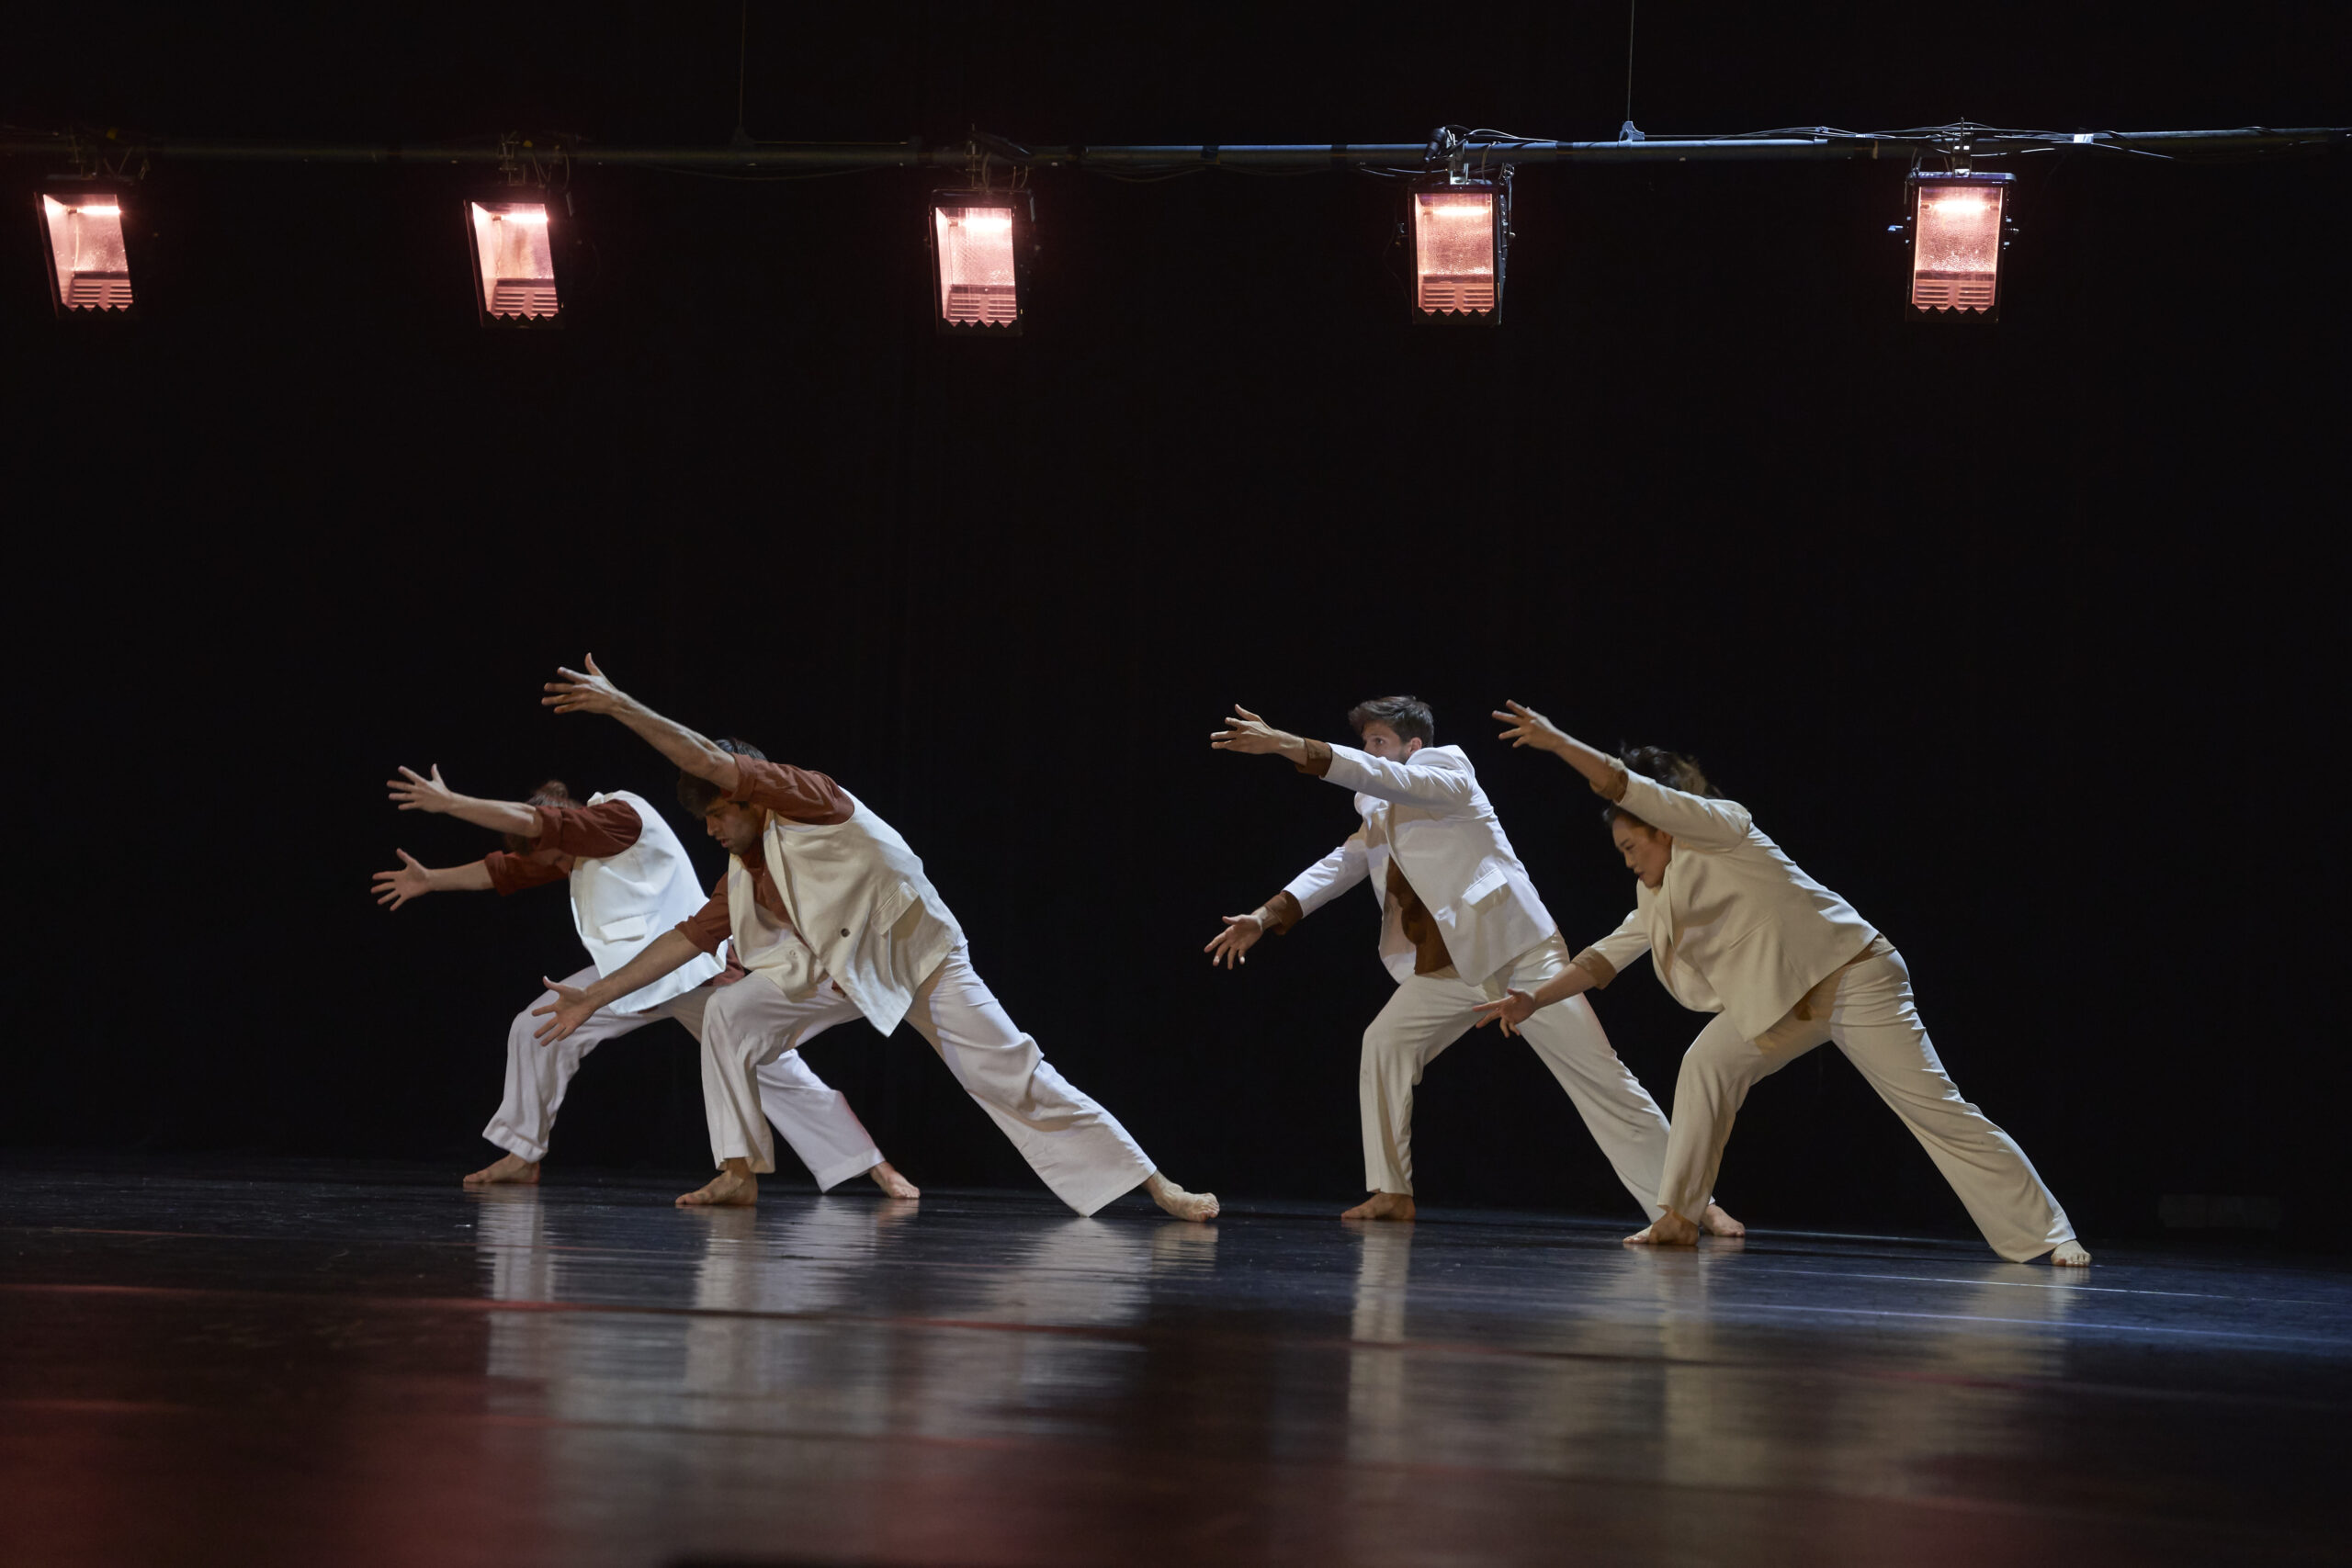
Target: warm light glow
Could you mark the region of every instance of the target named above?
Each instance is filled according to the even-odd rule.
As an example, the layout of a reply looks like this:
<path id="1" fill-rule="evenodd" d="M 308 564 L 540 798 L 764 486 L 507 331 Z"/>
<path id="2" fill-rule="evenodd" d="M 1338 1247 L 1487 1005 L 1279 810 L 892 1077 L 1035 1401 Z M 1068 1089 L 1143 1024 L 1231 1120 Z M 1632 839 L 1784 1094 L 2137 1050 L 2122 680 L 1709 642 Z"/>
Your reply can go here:
<path id="1" fill-rule="evenodd" d="M 1918 190 L 1917 218 L 1913 243 L 1912 307 L 1922 311 L 1987 311 L 1996 303 L 2004 191 L 2000 186 L 1974 187 L 1923 184 Z"/>
<path id="2" fill-rule="evenodd" d="M 1007 208 L 936 206 L 933 216 L 941 319 L 948 323 L 995 326 L 1013 324 L 1018 317 L 1012 210 Z"/>
<path id="3" fill-rule="evenodd" d="M 50 238 L 56 298 L 65 310 L 129 310 L 133 299 L 119 204 L 103 202 L 74 207 L 45 195 L 41 197 L 45 229 Z"/>
<path id="4" fill-rule="evenodd" d="M 514 204 L 492 209 L 474 201 L 469 204 L 481 303 L 486 316 L 507 321 L 528 321 L 553 318 L 560 311 L 544 204 Z"/>
<path id="5" fill-rule="evenodd" d="M 1434 190 L 1417 193 L 1414 207 L 1418 310 L 1426 313 L 1466 316 L 1492 314 L 1498 304 L 1495 219 L 1496 194 L 1490 191 Z"/>

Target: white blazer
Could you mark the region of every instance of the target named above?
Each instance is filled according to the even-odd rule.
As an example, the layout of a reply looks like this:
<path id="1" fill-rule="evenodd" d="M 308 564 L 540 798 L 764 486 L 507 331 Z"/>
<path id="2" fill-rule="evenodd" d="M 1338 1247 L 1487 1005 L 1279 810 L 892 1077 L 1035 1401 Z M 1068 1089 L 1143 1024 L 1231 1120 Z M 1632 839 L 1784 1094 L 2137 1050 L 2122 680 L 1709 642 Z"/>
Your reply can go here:
<path id="1" fill-rule="evenodd" d="M 637 841 L 615 856 L 575 860 L 568 883 L 575 926 L 599 976 L 612 975 L 657 937 L 695 914 L 707 899 L 681 841 L 659 813 L 644 798 L 628 791 L 592 795 L 590 806 L 615 799 L 628 804 L 640 821 Z M 700 986 L 722 971 L 715 957 L 698 954 L 693 961 L 614 1003 L 610 1010 L 624 1015 L 641 1013 Z"/>
<path id="2" fill-rule="evenodd" d="M 739 858 L 730 859 L 728 883 L 730 921 L 738 958 L 755 975 L 763 975 L 797 1000 L 808 996 L 829 976 L 879 1031 L 888 1035 L 903 1020 L 920 986 L 965 938 L 909 844 L 886 822 L 844 790 L 853 812 L 845 822 L 831 825 L 793 822 L 771 812 L 762 848 L 770 875 L 801 942 L 780 942 L 758 925 L 749 874 Z"/>
<path id="3" fill-rule="evenodd" d="M 1386 896 L 1386 870 L 1392 854 L 1434 920 L 1457 973 L 1468 983 L 1480 986 L 1557 931 L 1459 747 L 1422 748 L 1401 764 L 1351 748 L 1334 745 L 1327 781 L 1352 790 L 1364 827 L 1285 887 L 1306 914 L 1368 877 L 1383 913 L 1380 956 L 1400 984 L 1414 974 L 1415 951 Z"/>
<path id="4" fill-rule="evenodd" d="M 1815 985 L 1858 956 L 1879 933 L 1838 895 L 1814 881 L 1753 825 L 1749 811 L 1736 803 L 1680 793 L 1629 771 L 1623 808 L 1675 839 L 1659 888 L 1637 885 L 1636 908 L 1616 930 L 1577 958 L 1598 953 L 1608 973 L 1596 976 L 1603 984 L 1646 951 L 1669 993 L 1692 1010 L 1724 1013 L 1750 1041 L 1770 1031 Z"/>

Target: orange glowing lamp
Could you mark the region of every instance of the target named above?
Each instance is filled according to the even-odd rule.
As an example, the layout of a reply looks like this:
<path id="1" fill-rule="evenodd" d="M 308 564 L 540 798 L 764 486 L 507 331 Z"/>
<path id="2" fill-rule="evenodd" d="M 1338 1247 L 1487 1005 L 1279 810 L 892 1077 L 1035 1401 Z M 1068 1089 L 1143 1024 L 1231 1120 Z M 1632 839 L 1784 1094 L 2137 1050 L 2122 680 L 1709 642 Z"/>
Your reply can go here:
<path id="1" fill-rule="evenodd" d="M 484 198 L 466 202 L 466 220 L 480 320 L 484 326 L 551 326 L 561 322 L 561 299 L 555 267 L 549 208 L 545 198 Z"/>

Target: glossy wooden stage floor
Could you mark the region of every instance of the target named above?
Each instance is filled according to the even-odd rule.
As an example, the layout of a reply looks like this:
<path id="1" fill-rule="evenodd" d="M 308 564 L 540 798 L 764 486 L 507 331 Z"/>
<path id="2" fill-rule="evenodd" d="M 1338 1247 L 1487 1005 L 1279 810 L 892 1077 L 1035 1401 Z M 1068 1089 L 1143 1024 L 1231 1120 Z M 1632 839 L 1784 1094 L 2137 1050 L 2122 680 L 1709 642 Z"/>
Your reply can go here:
<path id="1" fill-rule="evenodd" d="M 2086 1279 L 1998 1261 L 1973 1243 L 1770 1233 L 1677 1256 L 1622 1249 L 1625 1222 L 1439 1212 L 1410 1226 L 1343 1226 L 1322 1207 L 1242 1205 L 1211 1228 L 1165 1222 L 1136 1199 L 1079 1221 L 1038 1194 L 930 1193 L 917 1205 L 775 1189 L 756 1212 L 677 1213 L 677 1182 L 617 1178 L 473 1196 L 432 1169 L 268 1166 L 250 1175 L 128 1176 L 20 1161 L 1 1169 L 0 1562 L 43 1564 L 1225 1563 L 2343 1562 L 2345 1418 L 2352 1399 L 2352 1270 L 2330 1259 L 2243 1262 L 2106 1247 Z"/>

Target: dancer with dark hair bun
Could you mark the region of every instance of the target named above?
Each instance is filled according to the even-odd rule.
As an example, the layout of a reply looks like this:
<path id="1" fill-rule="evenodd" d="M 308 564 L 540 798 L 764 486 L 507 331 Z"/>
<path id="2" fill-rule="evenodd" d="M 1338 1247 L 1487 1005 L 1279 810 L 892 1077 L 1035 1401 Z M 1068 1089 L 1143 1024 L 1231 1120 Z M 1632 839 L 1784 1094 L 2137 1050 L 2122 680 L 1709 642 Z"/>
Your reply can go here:
<path id="1" fill-rule="evenodd" d="M 503 834 L 503 850 L 461 866 L 429 869 L 401 849 L 401 867 L 376 874 L 377 901 L 393 909 L 435 891 L 495 891 L 503 896 L 560 881 L 567 883 L 575 925 L 592 962 L 561 984 L 582 987 L 623 967 L 655 937 L 701 904 L 703 896 L 681 841 L 651 804 L 627 790 L 594 795 L 583 807 L 560 781 L 549 780 L 522 803 L 461 795 L 446 784 L 436 764 L 427 777 L 403 766 L 388 784 L 398 808 L 448 816 Z M 504 1099 L 482 1135 L 504 1152 L 500 1159 L 463 1179 L 467 1187 L 537 1184 L 568 1085 L 591 1050 L 664 1018 L 673 1018 L 700 1041 L 705 1010 L 714 994 L 745 976 L 740 964 L 722 964 L 713 952 L 616 1000 L 589 1026 L 552 1043 L 538 1041 L 532 1010 L 518 1012 L 508 1030 Z M 794 1055 L 760 1070 L 760 1104 L 823 1190 L 866 1173 L 891 1198 L 915 1198 L 920 1192 L 887 1162 L 845 1100 Z"/>
<path id="2" fill-rule="evenodd" d="M 1341 1215 L 1351 1220 L 1411 1220 L 1416 1214 L 1410 1130 L 1414 1096 L 1428 1064 L 1470 1029 L 1479 1005 L 1515 986 L 1532 989 L 1568 966 L 1566 946 L 1460 747 L 1436 747 L 1429 705 L 1408 695 L 1361 703 L 1349 716 L 1362 749 L 1306 739 L 1277 729 L 1239 706 L 1211 740 L 1215 749 L 1284 757 L 1300 772 L 1351 790 L 1361 825 L 1355 833 L 1256 910 L 1224 918 L 1225 929 L 1206 946 L 1212 962 L 1232 968 L 1268 931 L 1282 931 L 1362 881 L 1370 883 L 1381 912 L 1379 953 L 1398 987 L 1363 1035 L 1359 1089 L 1368 1199 Z M 1619 1179 L 1645 1213 L 1654 1207 L 1669 1128 L 1652 1098 L 1616 1055 L 1589 1005 L 1579 1001 L 1553 1012 L 1521 1032 L 1572 1101 Z M 1739 1235 L 1739 1222 L 1702 1201 L 1700 1220 L 1713 1235 Z"/>
<path id="3" fill-rule="evenodd" d="M 1693 1244 L 1737 1110 L 1753 1085 L 1824 1043 L 1835 1043 L 1919 1140 L 1996 1252 L 2009 1259 L 2077 1266 L 2090 1261 L 2064 1213 L 2016 1141 L 1962 1097 L 1939 1060 L 1913 1001 L 1907 968 L 1892 944 L 1838 896 L 1812 879 L 1755 826 L 1746 807 L 1713 796 L 1703 773 L 1689 758 L 1653 749 L 1630 750 L 1622 761 L 1573 739 L 1535 711 L 1510 702 L 1501 738 L 1562 757 L 1601 796 L 1615 844 L 1637 880 L 1635 910 L 1545 984 L 1483 1004 L 1479 1026 L 1499 1020 L 1506 1033 L 1522 1031 L 1545 1010 L 1602 987 L 1645 951 L 1667 990 L 1689 1009 L 1715 1014 L 1687 1050 L 1679 1077 L 1656 1221 L 1628 1241 L 1654 1245 Z"/>

